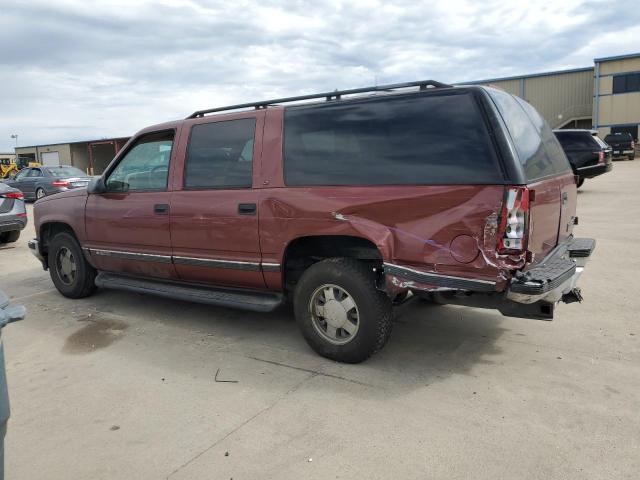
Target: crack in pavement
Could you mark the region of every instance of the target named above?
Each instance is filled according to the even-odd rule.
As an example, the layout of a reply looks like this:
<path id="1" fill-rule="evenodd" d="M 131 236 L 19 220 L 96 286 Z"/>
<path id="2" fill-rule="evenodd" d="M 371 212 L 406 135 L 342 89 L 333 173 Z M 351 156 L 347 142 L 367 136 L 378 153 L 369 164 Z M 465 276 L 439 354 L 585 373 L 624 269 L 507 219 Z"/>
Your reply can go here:
<path id="1" fill-rule="evenodd" d="M 246 355 L 242 355 L 246 358 L 252 359 L 258 361 L 274 365 L 292 369 L 305 372 L 314 374 L 317 376 L 321 376 L 340 380 L 372 388 L 379 388 L 374 385 L 362 382 L 344 377 L 337 375 L 326 373 L 322 371 L 304 368 L 291 365 L 279 362 L 267 360 L 256 357 Z"/>
<path id="2" fill-rule="evenodd" d="M 170 473 L 170 474 L 165 477 L 167 480 L 174 475 L 185 468 L 193 462 L 235 433 L 251 422 L 265 413 L 269 411 L 288 396 L 298 390 L 304 383 L 318 375 L 318 374 L 311 372 L 312 373 L 295 385 L 272 403 L 256 413 L 219 439 L 215 441 L 205 449 L 195 455 Z"/>

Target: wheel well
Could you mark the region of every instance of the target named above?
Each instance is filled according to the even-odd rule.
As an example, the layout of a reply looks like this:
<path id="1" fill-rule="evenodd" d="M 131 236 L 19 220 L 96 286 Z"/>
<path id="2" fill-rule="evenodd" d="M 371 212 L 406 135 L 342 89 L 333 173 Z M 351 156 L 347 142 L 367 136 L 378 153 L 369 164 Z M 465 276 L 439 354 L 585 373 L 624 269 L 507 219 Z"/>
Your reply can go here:
<path id="1" fill-rule="evenodd" d="M 369 240 L 361 237 L 349 236 L 310 236 L 297 238 L 290 243 L 285 250 L 283 263 L 284 281 L 285 289 L 292 289 L 304 271 L 313 264 L 324 259 L 338 257 L 353 258 L 377 265 L 382 265 L 382 254 L 375 244 Z"/>
<path id="2" fill-rule="evenodd" d="M 48 249 L 49 244 L 51 239 L 57 234 L 61 232 L 67 232 L 77 238 L 74 231 L 68 224 L 60 222 L 52 222 L 41 225 L 40 230 L 39 238 L 40 246 L 40 250 L 42 254 L 45 258 L 47 257 Z"/>

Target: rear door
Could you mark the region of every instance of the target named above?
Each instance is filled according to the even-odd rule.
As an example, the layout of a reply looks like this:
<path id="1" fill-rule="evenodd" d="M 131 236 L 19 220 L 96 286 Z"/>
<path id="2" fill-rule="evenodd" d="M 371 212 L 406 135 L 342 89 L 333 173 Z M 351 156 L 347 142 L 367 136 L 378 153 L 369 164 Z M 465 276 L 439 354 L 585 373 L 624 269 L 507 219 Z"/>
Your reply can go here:
<path id="1" fill-rule="evenodd" d="M 32 168 L 24 179 L 25 180 L 21 180 L 21 189 L 26 197 L 31 198 L 35 198 L 35 190 L 37 182 L 43 179 L 44 173 L 40 168 Z"/>
<path id="2" fill-rule="evenodd" d="M 535 200 L 530 205 L 530 224 L 528 250 L 534 254 L 534 263 L 545 257 L 557 244 L 572 232 L 567 226 L 569 219 L 573 219 L 577 197 L 575 179 L 569 163 L 560 145 L 548 125 L 535 109 L 522 100 L 507 93 L 491 89 L 489 91 L 509 130 L 529 188 L 534 191 Z"/>
<path id="3" fill-rule="evenodd" d="M 176 173 L 174 180 L 175 189 L 171 204 L 171 233 L 174 262 L 177 274 L 182 280 L 229 286 L 264 288 L 265 284 L 262 272 L 258 222 L 259 189 L 254 189 L 254 165 L 259 165 L 265 112 L 251 112 L 222 117 L 198 119 L 185 124 L 180 147 L 185 163 Z"/>

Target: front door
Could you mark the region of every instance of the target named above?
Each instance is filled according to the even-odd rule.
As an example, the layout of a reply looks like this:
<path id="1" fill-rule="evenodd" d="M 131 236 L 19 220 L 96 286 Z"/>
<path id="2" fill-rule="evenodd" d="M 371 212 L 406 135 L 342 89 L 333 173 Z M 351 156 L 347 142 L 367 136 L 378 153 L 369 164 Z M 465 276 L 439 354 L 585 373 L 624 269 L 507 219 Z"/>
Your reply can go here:
<path id="1" fill-rule="evenodd" d="M 187 281 L 208 283 L 218 285 L 264 288 L 258 232 L 258 190 L 253 189 L 253 166 L 259 164 L 261 136 L 264 115 L 263 111 L 235 115 L 232 119 L 216 120 L 209 118 L 194 120 L 184 127 L 180 149 L 185 151 L 185 168 L 176 169 L 177 184 L 172 196 L 171 233 L 175 268 L 180 278 Z"/>
<path id="2" fill-rule="evenodd" d="M 100 270 L 150 277 L 171 279 L 177 277 L 171 260 L 170 215 L 171 192 L 168 187 L 169 168 L 174 163 L 175 151 L 173 146 L 177 133 L 174 129 L 144 134 L 121 156 L 117 162 L 105 175 L 106 192 L 101 194 L 90 194 L 87 199 L 86 218 L 87 247 L 93 263 Z"/>

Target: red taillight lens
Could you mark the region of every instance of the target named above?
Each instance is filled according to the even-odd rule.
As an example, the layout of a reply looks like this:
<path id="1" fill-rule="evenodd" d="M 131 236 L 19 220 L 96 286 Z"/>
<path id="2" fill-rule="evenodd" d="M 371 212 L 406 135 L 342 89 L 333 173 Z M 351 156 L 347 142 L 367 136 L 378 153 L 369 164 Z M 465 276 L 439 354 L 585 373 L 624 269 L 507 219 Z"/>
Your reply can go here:
<path id="1" fill-rule="evenodd" d="M 8 193 L 0 195 L 0 197 L 14 199 L 23 199 L 24 197 L 23 193 L 21 192 L 10 192 L 12 193 Z"/>
<path id="2" fill-rule="evenodd" d="M 499 253 L 504 254 L 517 254 L 522 253 L 526 250 L 528 237 L 529 217 L 529 190 L 525 187 L 512 187 L 507 189 L 501 217 L 497 248 Z"/>
<path id="3" fill-rule="evenodd" d="M 68 187 L 70 186 L 70 182 L 63 180 L 57 180 L 52 182 L 52 186 L 57 187 Z"/>
<path id="4" fill-rule="evenodd" d="M 602 151 L 602 150 L 598 152 L 598 163 L 604 163 L 605 156 L 604 151 Z"/>

